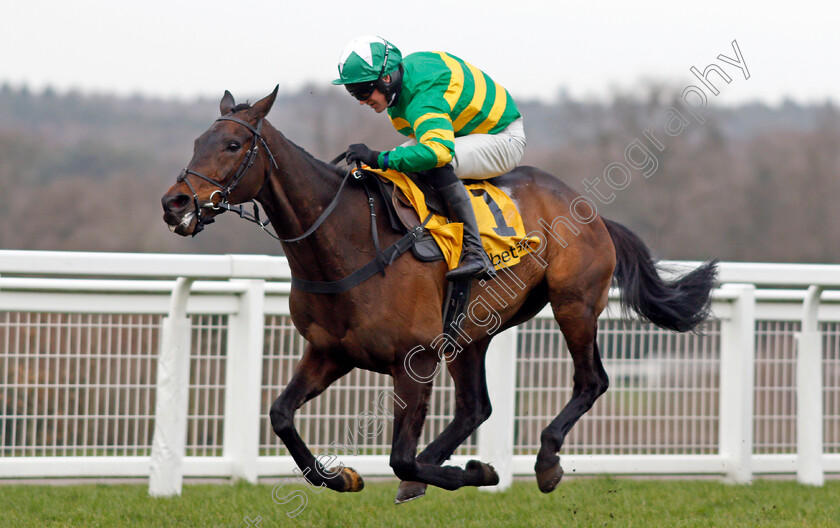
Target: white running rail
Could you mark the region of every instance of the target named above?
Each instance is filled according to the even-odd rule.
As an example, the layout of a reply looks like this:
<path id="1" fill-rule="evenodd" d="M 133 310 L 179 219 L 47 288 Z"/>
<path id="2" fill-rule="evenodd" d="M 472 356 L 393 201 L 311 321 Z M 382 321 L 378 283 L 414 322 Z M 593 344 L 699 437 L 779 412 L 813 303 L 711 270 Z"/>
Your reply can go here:
<path id="1" fill-rule="evenodd" d="M 179 494 L 183 477 L 227 476 L 254 482 L 260 477 L 292 475 L 296 467 L 268 424 L 268 408 L 287 380 L 303 345 L 288 316 L 289 266 L 283 257 L 240 255 L 211 256 L 17 251 L 0 251 L 0 478 L 149 476 L 152 495 Z M 788 473 L 809 484 L 821 485 L 825 474 L 840 471 L 840 265 L 721 263 L 721 287 L 714 292 L 714 319 L 704 326 L 703 335 L 675 335 L 623 317 L 615 294 L 600 323 L 599 340 L 612 387 L 571 433 L 560 455 L 566 473 L 717 474 L 732 482 L 748 483 L 755 474 Z M 531 475 L 540 432 L 570 396 L 571 368 L 560 333 L 547 310 L 530 322 L 497 336 L 488 355 L 488 377 L 494 414 L 451 459 L 457 465 L 475 457 L 493 463 L 501 475 L 500 490 L 509 485 L 513 475 Z M 355 468 L 363 475 L 389 475 L 390 410 L 395 402 L 388 377 L 356 370 L 298 412 L 295 423 L 314 453 Z M 428 443 L 452 419 L 452 385 L 444 373 L 436 381 L 422 443 Z M 691 267 L 698 263 L 669 262 L 671 268 Z"/>

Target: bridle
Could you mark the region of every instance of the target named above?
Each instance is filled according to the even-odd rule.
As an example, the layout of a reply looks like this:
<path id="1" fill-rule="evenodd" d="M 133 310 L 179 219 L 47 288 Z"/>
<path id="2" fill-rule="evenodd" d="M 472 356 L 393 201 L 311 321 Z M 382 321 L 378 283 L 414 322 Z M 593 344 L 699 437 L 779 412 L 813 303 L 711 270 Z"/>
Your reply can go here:
<path id="1" fill-rule="evenodd" d="M 290 243 L 298 242 L 308 237 L 321 226 L 328 216 L 334 211 L 345 188 L 347 183 L 351 178 L 359 180 L 364 178 L 364 172 L 358 169 L 347 172 L 341 183 L 337 192 L 333 199 L 313 225 L 300 236 L 286 239 L 279 237 L 266 228 L 270 223 L 269 219 L 261 220 L 258 206 L 256 200 L 251 200 L 254 210 L 253 214 L 240 205 L 233 205 L 228 202 L 228 197 L 254 163 L 259 153 L 259 142 L 263 145 L 274 168 L 279 169 L 275 158 L 261 132 L 263 120 L 261 118 L 255 127 L 246 122 L 231 116 L 222 116 L 215 121 L 231 121 L 246 127 L 253 135 L 252 144 L 232 179 L 225 185 L 189 168 L 184 168 L 175 181 L 185 183 L 191 191 L 196 211 L 196 225 L 191 236 L 196 236 L 208 224 L 214 222 L 214 218 L 206 218 L 200 213 L 203 208 L 232 211 L 236 213 L 242 218 L 256 224 L 271 237 L 281 242 Z M 212 192 L 206 203 L 201 204 L 194 188 L 188 178 L 191 174 L 220 188 Z M 334 165 L 344 158 L 344 152 L 330 163 Z M 218 193 L 221 198 L 220 203 L 213 203 L 213 198 Z M 257 194 L 265 187 L 267 176 Z M 372 201 L 369 196 L 369 204 L 373 213 Z"/>
<path id="2" fill-rule="evenodd" d="M 194 236 L 203 230 L 204 226 L 214 221 L 203 216 L 201 211 L 205 208 L 210 208 L 214 210 L 225 210 L 237 212 L 240 216 L 256 223 L 272 236 L 278 238 L 267 230 L 268 221 L 259 221 L 259 209 L 254 201 L 254 214 L 250 213 L 240 206 L 235 206 L 229 203 L 228 198 L 254 163 L 259 153 L 259 143 L 263 145 L 274 168 L 279 169 L 277 162 L 261 132 L 263 120 L 261 118 L 255 127 L 244 121 L 232 116 L 222 116 L 215 121 L 231 121 L 245 127 L 253 134 L 252 143 L 236 172 L 227 184 L 223 184 L 189 168 L 183 169 L 177 178 L 177 182 L 186 184 L 192 193 L 196 214 L 196 225 L 192 235 Z M 206 203 L 200 203 L 195 189 L 189 181 L 190 174 L 220 188 L 212 192 Z M 218 194 L 220 198 L 219 203 L 213 203 L 213 197 Z"/>
<path id="3" fill-rule="evenodd" d="M 384 274 L 384 269 L 398 257 L 413 247 L 422 236 L 424 228 L 433 216 L 431 211 L 419 225 L 411 229 L 385 250 L 381 250 L 377 232 L 374 199 L 368 184 L 365 171 L 358 168 L 347 171 L 337 191 L 332 200 L 319 217 L 301 236 L 285 239 L 277 236 L 266 229 L 270 220 L 260 221 L 257 202 L 253 199 L 254 213 L 247 212 L 241 205 L 233 205 L 228 202 L 228 197 L 254 163 L 259 153 L 259 143 L 263 145 L 274 168 L 280 170 L 276 160 L 261 132 L 263 120 L 258 121 L 256 127 L 232 116 L 222 116 L 215 121 L 231 121 L 246 127 L 253 135 L 252 144 L 236 172 L 227 184 L 223 184 L 188 168 L 183 169 L 176 181 L 186 183 L 192 193 L 197 218 L 192 237 L 202 230 L 205 224 L 213 223 L 214 219 L 202 217 L 201 210 L 207 208 L 237 212 L 240 217 L 257 224 L 267 233 L 281 242 L 290 243 L 298 242 L 308 237 L 317 230 L 336 208 L 343 191 L 350 180 L 361 181 L 367 194 L 371 223 L 371 236 L 375 245 L 376 256 L 365 265 L 338 281 L 310 281 L 292 277 L 292 287 L 306 292 L 334 294 L 347 291 L 378 273 Z M 191 174 L 219 188 L 213 191 L 205 204 L 201 204 L 194 188 L 188 179 Z M 331 161 L 332 166 L 345 158 L 346 152 Z M 212 200 L 217 193 L 221 196 L 220 202 L 214 204 Z M 267 175 L 257 195 L 261 192 L 268 179 Z"/>

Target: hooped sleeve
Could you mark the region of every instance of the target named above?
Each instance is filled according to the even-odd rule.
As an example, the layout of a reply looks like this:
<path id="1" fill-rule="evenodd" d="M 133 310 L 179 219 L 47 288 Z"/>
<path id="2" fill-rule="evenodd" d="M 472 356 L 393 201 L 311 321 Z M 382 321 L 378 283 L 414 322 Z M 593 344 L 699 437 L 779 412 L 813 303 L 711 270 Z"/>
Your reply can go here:
<path id="1" fill-rule="evenodd" d="M 450 162 L 454 155 L 454 131 L 449 113 L 448 103 L 442 98 L 426 98 L 414 102 L 407 108 L 406 118 L 418 143 L 413 146 L 398 147 L 388 153 L 388 168 L 403 172 L 419 172 L 442 166 Z M 382 153 L 379 158 L 380 166 L 383 166 L 385 153 Z"/>

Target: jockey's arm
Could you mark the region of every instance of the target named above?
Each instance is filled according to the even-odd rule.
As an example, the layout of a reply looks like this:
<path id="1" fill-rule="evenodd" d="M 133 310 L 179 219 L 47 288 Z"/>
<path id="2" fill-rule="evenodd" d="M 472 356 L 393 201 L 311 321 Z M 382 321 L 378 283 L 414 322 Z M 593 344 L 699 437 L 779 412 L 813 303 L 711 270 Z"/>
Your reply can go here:
<path id="1" fill-rule="evenodd" d="M 442 99 L 430 99 L 413 102 L 407 109 L 406 116 L 417 141 L 417 145 L 407 146 L 400 146 L 389 152 L 381 154 L 379 158 L 380 166 L 383 166 L 384 156 L 388 155 L 388 168 L 403 172 L 419 172 L 442 166 L 451 162 L 454 155 L 454 129 L 448 111 L 448 103 Z"/>

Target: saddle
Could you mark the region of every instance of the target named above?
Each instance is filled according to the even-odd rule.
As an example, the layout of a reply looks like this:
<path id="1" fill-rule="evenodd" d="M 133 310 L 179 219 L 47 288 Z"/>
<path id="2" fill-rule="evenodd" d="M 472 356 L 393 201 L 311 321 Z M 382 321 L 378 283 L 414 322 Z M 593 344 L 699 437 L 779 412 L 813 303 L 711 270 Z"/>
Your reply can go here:
<path id="1" fill-rule="evenodd" d="M 366 171 L 370 179 L 376 182 L 378 191 L 386 210 L 391 228 L 397 233 L 405 234 L 416 227 L 423 221 L 404 193 L 391 181 L 380 177 L 376 174 Z M 441 260 L 445 258 L 443 253 L 429 231 L 425 228 L 422 235 L 411 248 L 413 255 L 422 262 L 432 262 Z M 443 216 L 447 215 L 446 208 L 443 201 L 435 191 L 414 174 L 406 174 L 423 193 L 428 210 Z"/>
<path id="2" fill-rule="evenodd" d="M 312 281 L 292 276 L 291 283 L 293 288 L 309 293 L 328 294 L 338 294 L 348 291 L 379 273 L 385 274 L 385 269 L 396 259 L 410 249 L 422 260 L 428 262 L 444 259 L 445 256 L 435 242 L 426 227 L 436 212 L 430 211 L 422 222 L 414 211 L 414 217 L 407 211 L 402 211 L 404 207 L 396 208 L 394 204 L 394 196 L 399 194 L 394 192 L 394 185 L 389 186 L 372 172 L 360 169 L 346 170 L 342 183 L 333 200 L 306 234 L 291 241 L 302 239 L 319 226 L 334 209 L 346 184 L 362 186 L 367 195 L 371 221 L 371 234 L 376 250 L 376 256 L 365 265 L 339 280 L 333 281 Z M 391 227 L 403 236 L 395 243 L 384 249 L 380 247 L 374 206 L 377 195 L 385 206 Z M 429 192 L 431 205 L 437 210 L 443 208 L 441 200 Z M 244 218 L 257 223 L 264 227 L 255 209 L 255 214 L 239 214 Z M 420 249 L 414 249 L 419 243 Z M 405 223 L 399 218 L 406 218 Z M 401 215 L 396 212 L 401 210 Z"/>

